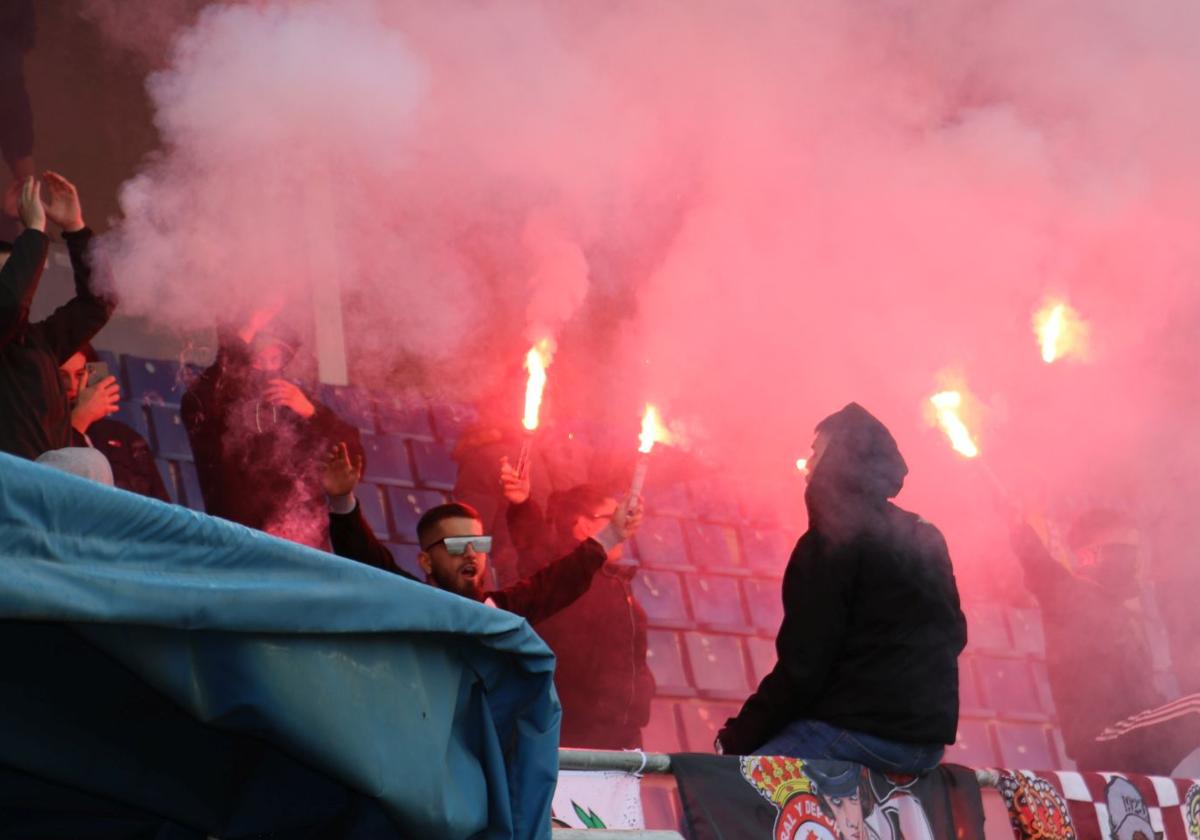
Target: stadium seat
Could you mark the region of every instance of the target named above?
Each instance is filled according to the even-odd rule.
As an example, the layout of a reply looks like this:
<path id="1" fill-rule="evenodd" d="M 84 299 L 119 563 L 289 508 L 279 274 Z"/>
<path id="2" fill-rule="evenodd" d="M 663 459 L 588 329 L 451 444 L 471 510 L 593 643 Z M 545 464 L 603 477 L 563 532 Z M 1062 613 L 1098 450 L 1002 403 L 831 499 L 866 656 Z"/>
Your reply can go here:
<path id="1" fill-rule="evenodd" d="M 712 754 L 714 741 L 717 734 L 729 718 L 737 714 L 741 704 L 728 702 L 714 702 L 693 701 L 678 704 L 687 751 Z"/>
<path id="2" fill-rule="evenodd" d="M 636 599 L 646 612 L 650 625 L 689 628 L 693 625 L 688 614 L 679 575 L 675 572 L 640 569 L 633 579 L 631 585 Z"/>
<path id="3" fill-rule="evenodd" d="M 478 418 L 477 409 L 467 405 L 450 403 L 435 403 L 432 408 L 432 415 L 436 434 L 438 438 L 449 444 L 456 442 L 466 428 Z"/>
<path id="4" fill-rule="evenodd" d="M 682 530 L 678 520 L 664 517 L 647 516 L 634 539 L 637 555 L 643 566 L 691 569 L 684 542 Z"/>
<path id="5" fill-rule="evenodd" d="M 123 355 L 125 377 L 124 381 L 128 384 L 128 393 L 123 395 L 128 400 L 149 405 L 169 405 L 178 407 L 187 386 L 179 375 L 180 366 L 178 362 L 170 360 L 153 359 L 129 355 Z"/>
<path id="6" fill-rule="evenodd" d="M 418 561 L 419 547 L 415 545 L 390 543 L 386 545 L 390 551 L 396 566 L 412 575 L 419 580 L 424 580 L 425 574 Z"/>
<path id="7" fill-rule="evenodd" d="M 748 651 L 755 684 L 761 681 L 774 668 L 777 661 L 775 641 L 759 637 L 749 637 L 744 640 Z"/>
<path id="8" fill-rule="evenodd" d="M 781 575 L 786 567 L 796 539 L 790 537 L 781 531 L 752 528 L 743 528 L 741 532 L 742 555 L 745 561 L 744 565 L 751 569 Z"/>
<path id="9" fill-rule="evenodd" d="M 170 406 L 158 405 L 149 405 L 148 409 L 153 433 L 153 445 L 156 455 L 169 459 L 191 461 L 193 457 L 187 433 L 178 409 Z"/>
<path id="10" fill-rule="evenodd" d="M 411 486 L 414 482 L 414 476 L 408 453 L 406 439 L 397 436 L 362 433 L 361 437 L 366 459 L 364 478 L 378 483 Z"/>
<path id="11" fill-rule="evenodd" d="M 414 440 L 411 443 L 417 478 L 422 485 L 446 490 L 452 490 L 457 480 L 458 468 L 447 449 L 440 443 L 428 441 Z"/>
<path id="12" fill-rule="evenodd" d="M 960 718 L 956 743 L 946 749 L 945 762 L 957 763 L 974 768 L 986 768 L 1000 766 L 987 721 L 982 719 Z"/>
<path id="13" fill-rule="evenodd" d="M 972 657 L 963 655 L 958 659 L 959 681 L 959 701 L 960 709 L 967 713 L 984 714 L 988 711 L 983 701 L 974 671 Z"/>
<path id="14" fill-rule="evenodd" d="M 684 576 L 694 618 L 699 624 L 743 633 L 750 632 L 742 604 L 737 580 L 733 577 L 714 575 L 699 574 Z"/>
<path id="15" fill-rule="evenodd" d="M 1045 661 L 1039 659 L 1031 663 L 1033 678 L 1039 701 L 1040 708 L 1052 717 L 1057 717 L 1057 712 L 1050 685 L 1047 668 Z"/>
<path id="16" fill-rule="evenodd" d="M 362 432 L 375 433 L 375 421 L 373 400 L 370 394 L 364 390 L 353 386 L 323 385 L 318 386 L 316 395 L 318 399 L 330 408 L 341 419 L 357 428 Z"/>
<path id="17" fill-rule="evenodd" d="M 421 397 L 412 393 L 386 393 L 378 395 L 376 406 L 381 432 L 391 434 L 398 434 L 425 439 L 434 439 L 428 403 Z"/>
<path id="18" fill-rule="evenodd" d="M 646 511 L 650 514 L 660 516 L 687 516 L 692 514 L 691 503 L 685 487 L 681 484 L 677 483 L 662 485 L 648 483 L 643 493 Z"/>
<path id="19" fill-rule="evenodd" d="M 681 745 L 675 701 L 656 699 L 651 701 L 650 720 L 642 730 L 642 748 L 647 751 L 660 752 L 676 752 L 680 750 Z"/>
<path id="20" fill-rule="evenodd" d="M 1045 657 L 1045 643 L 1040 610 L 1035 608 L 1017 608 L 1009 611 L 1008 615 L 1010 631 L 1013 639 L 1015 650 L 1022 653 L 1028 653 L 1040 657 Z"/>
<path id="21" fill-rule="evenodd" d="M 182 461 L 175 464 L 179 474 L 179 480 L 182 496 L 181 503 L 191 509 L 201 512 L 205 512 L 205 505 L 195 465 L 189 461 Z"/>
<path id="22" fill-rule="evenodd" d="M 974 665 L 982 693 L 982 703 L 1003 717 L 1019 716 L 1040 718 L 1045 716 L 1039 698 L 1030 663 L 1026 659 L 983 655 L 974 657 Z"/>
<path id="23" fill-rule="evenodd" d="M 374 533 L 382 540 L 386 539 L 389 533 L 388 521 L 380 488 L 376 485 L 365 481 L 360 483 L 355 491 L 355 495 L 364 517 Z"/>
<path id="24" fill-rule="evenodd" d="M 696 632 L 687 632 L 684 637 L 695 687 L 710 696 L 733 699 L 742 699 L 747 695 L 749 688 L 745 658 L 741 645 L 741 641 L 737 636 Z"/>
<path id="25" fill-rule="evenodd" d="M 107 367 L 110 374 L 116 378 L 121 390 L 123 396 L 127 393 L 128 388 L 118 355 L 112 351 L 96 349 L 96 352 L 100 362 L 104 363 Z"/>
<path id="26" fill-rule="evenodd" d="M 728 524 L 739 524 L 742 519 L 739 505 L 729 485 L 723 481 L 705 478 L 688 483 L 687 490 L 692 502 L 691 509 L 687 513 L 706 521 Z"/>
<path id="27" fill-rule="evenodd" d="M 1002 766 L 1010 769 L 1051 770 L 1058 769 L 1059 764 L 1050 745 L 1049 732 L 1045 726 L 1040 724 L 1002 721 L 994 723 Z"/>
<path id="28" fill-rule="evenodd" d="M 655 678 L 658 695 L 691 696 L 696 693 L 688 683 L 683 663 L 682 651 L 678 634 L 663 630 L 648 630 L 647 635 L 647 662 Z"/>
<path id="29" fill-rule="evenodd" d="M 1008 628 L 1004 613 L 1004 608 L 999 604 L 984 602 L 973 602 L 962 606 L 968 620 L 968 649 L 979 652 L 995 652 L 1006 653 L 1013 651 L 1013 645 L 1008 633 Z"/>
<path id="30" fill-rule="evenodd" d="M 676 786 L 668 784 L 657 784 L 645 778 L 640 785 L 640 789 L 645 829 L 652 831 L 681 831 L 681 810 Z M 679 751 L 678 747 L 673 751 Z"/>
<path id="31" fill-rule="evenodd" d="M 784 612 L 782 602 L 781 581 L 755 578 L 742 579 L 742 586 L 745 593 L 750 622 L 753 626 L 773 636 L 777 634 L 782 622 Z"/>
<path id="32" fill-rule="evenodd" d="M 156 458 L 155 463 L 161 478 L 167 491 L 169 499 L 172 503 L 179 504 L 180 496 L 177 480 L 171 462 L 161 458 Z"/>
<path id="33" fill-rule="evenodd" d="M 118 411 L 109 418 L 121 422 L 132 428 L 150 443 L 150 431 L 144 407 L 141 403 L 127 402 L 120 402 Z"/>
<path id="34" fill-rule="evenodd" d="M 687 520 L 684 524 L 684 532 L 693 562 L 699 566 L 711 569 L 731 570 L 741 566 L 741 558 L 738 550 L 735 530 L 726 526 Z"/>
<path id="35" fill-rule="evenodd" d="M 442 492 L 434 490 L 396 487 L 386 487 L 385 490 L 392 516 L 392 533 L 398 541 L 415 543 L 417 539 L 417 525 L 421 516 L 429 509 L 446 502 L 446 497 Z"/>

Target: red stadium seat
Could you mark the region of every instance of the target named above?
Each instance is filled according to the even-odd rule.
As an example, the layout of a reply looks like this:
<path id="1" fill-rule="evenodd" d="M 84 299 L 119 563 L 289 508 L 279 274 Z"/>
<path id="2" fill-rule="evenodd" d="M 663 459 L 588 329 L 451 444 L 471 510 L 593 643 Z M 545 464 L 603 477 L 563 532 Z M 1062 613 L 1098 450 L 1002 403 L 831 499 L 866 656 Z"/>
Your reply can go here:
<path id="1" fill-rule="evenodd" d="M 982 699 L 972 661 L 971 656 L 960 656 L 958 661 L 959 677 L 959 700 L 960 710 L 970 714 L 986 714 L 988 711 Z"/>
<path id="2" fill-rule="evenodd" d="M 759 683 L 774 668 L 777 661 L 777 655 L 775 641 L 759 637 L 750 637 L 744 640 L 748 651 L 755 684 Z"/>
<path id="3" fill-rule="evenodd" d="M 678 483 L 660 485 L 649 483 L 643 493 L 645 506 L 648 513 L 657 516 L 671 516 L 682 517 L 692 515 L 693 511 L 691 501 L 684 486 Z"/>
<path id="4" fill-rule="evenodd" d="M 1004 613 L 1004 609 L 1001 605 L 984 602 L 973 602 L 962 606 L 968 620 L 968 650 L 979 652 L 995 652 L 1006 653 L 1012 651 L 1013 647 Z"/>
<path id="5" fill-rule="evenodd" d="M 710 569 L 731 570 L 740 567 L 742 563 L 737 544 L 736 533 L 731 527 L 694 521 L 685 521 L 684 530 L 691 557 L 695 565 Z"/>
<path id="6" fill-rule="evenodd" d="M 742 553 L 746 566 L 751 569 L 781 576 L 786 567 L 796 541 L 782 531 L 754 528 L 746 528 L 741 530 Z"/>
<path id="7" fill-rule="evenodd" d="M 1032 654 L 1039 657 L 1045 657 L 1045 643 L 1040 610 L 1035 608 L 1019 608 L 1010 610 L 1008 614 L 1010 629 L 1013 638 L 1015 649 L 1020 652 Z"/>
<path id="8" fill-rule="evenodd" d="M 783 619 L 783 609 L 781 589 L 781 581 L 749 578 L 742 581 L 742 586 L 745 593 L 750 623 L 755 627 L 772 635 L 777 635 Z"/>
<path id="9" fill-rule="evenodd" d="M 659 783 L 655 780 L 644 779 L 641 784 L 641 794 L 645 828 L 649 830 L 672 831 L 680 832 L 681 828 L 681 810 L 676 786 L 666 783 L 666 779 Z"/>
<path id="10" fill-rule="evenodd" d="M 992 735 L 987 721 L 982 719 L 960 718 L 956 743 L 952 746 L 947 748 L 944 761 L 979 768 L 1001 766 L 992 741 Z"/>
<path id="11" fill-rule="evenodd" d="M 1023 658 L 988 656 L 974 657 L 975 670 L 982 690 L 982 703 L 1003 717 L 1046 718 L 1046 713 L 1041 704 L 1030 662 Z"/>
<path id="12" fill-rule="evenodd" d="M 648 620 L 651 625 L 682 628 L 691 628 L 693 624 L 688 613 L 679 574 L 675 572 L 645 569 L 640 569 L 632 581 L 633 592 L 638 602 L 647 613 Z"/>
<path id="13" fill-rule="evenodd" d="M 691 696 L 695 694 L 695 690 L 688 684 L 679 637 L 677 633 L 661 630 L 649 630 L 647 634 L 647 662 L 656 680 L 658 695 Z"/>
<path id="14" fill-rule="evenodd" d="M 1039 724 L 1002 721 L 995 724 L 995 729 L 1000 752 L 1001 765 L 1010 769 L 1049 770 L 1059 769 L 1059 762 L 1050 746 L 1050 732 L 1046 726 Z"/>
<path id="15" fill-rule="evenodd" d="M 715 575 L 687 575 L 685 579 L 694 617 L 699 624 L 744 633 L 749 631 L 737 580 L 731 577 Z"/>
<path id="16" fill-rule="evenodd" d="M 695 687 L 707 695 L 725 699 L 741 699 L 746 696 L 750 688 L 747 676 L 746 662 L 740 640 L 738 636 L 695 632 L 687 632 L 684 636 Z"/>
<path id="17" fill-rule="evenodd" d="M 731 703 L 693 701 L 678 704 L 682 723 L 686 749 L 691 752 L 712 753 L 714 740 L 727 719 L 737 714 L 740 709 L 740 703 Z"/>
<path id="18" fill-rule="evenodd" d="M 650 719 L 647 725 L 643 728 L 641 740 L 643 750 L 651 752 L 679 752 L 682 748 L 682 744 L 675 701 L 656 699 L 651 702 Z"/>
<path id="19" fill-rule="evenodd" d="M 637 556 L 643 566 L 691 569 L 683 539 L 682 531 L 678 520 L 665 517 L 647 516 L 634 539 Z"/>

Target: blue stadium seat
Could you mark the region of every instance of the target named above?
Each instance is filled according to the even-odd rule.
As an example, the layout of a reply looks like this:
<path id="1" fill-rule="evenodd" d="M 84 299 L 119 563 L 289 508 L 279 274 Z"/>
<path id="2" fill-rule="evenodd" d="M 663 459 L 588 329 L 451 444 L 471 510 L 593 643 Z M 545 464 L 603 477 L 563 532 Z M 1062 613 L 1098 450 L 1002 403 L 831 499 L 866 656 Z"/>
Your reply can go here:
<path id="1" fill-rule="evenodd" d="M 171 360 L 153 359 L 129 355 L 123 355 L 125 381 L 129 387 L 128 393 L 123 395 L 126 399 L 150 405 L 164 405 L 179 406 L 182 397 L 187 388 L 179 374 L 180 367 L 178 362 Z"/>
<path id="2" fill-rule="evenodd" d="M 684 638 L 695 687 L 707 695 L 727 699 L 745 699 L 750 688 L 747 678 L 745 657 L 738 636 L 696 632 L 684 633 Z"/>
<path id="3" fill-rule="evenodd" d="M 366 463 L 364 477 L 378 483 L 411 486 L 414 482 L 414 474 L 409 458 L 406 439 L 397 436 L 363 433 L 361 436 L 365 454 Z"/>
<path id="4" fill-rule="evenodd" d="M 1046 727 L 1042 724 L 1001 721 L 994 724 L 1000 755 L 1000 766 L 1011 769 L 1046 770 L 1056 770 L 1061 766 L 1050 745 L 1050 734 Z"/>
<path id="5" fill-rule="evenodd" d="M 743 633 L 749 632 L 736 578 L 714 575 L 688 575 L 685 580 L 692 608 L 692 612 L 697 622 L 706 626 L 717 627 Z"/>
<path id="6" fill-rule="evenodd" d="M 679 575 L 675 572 L 640 569 L 632 580 L 631 584 L 635 597 L 646 613 L 650 624 L 660 626 L 687 628 L 692 626 L 687 610 Z"/>
<path id="7" fill-rule="evenodd" d="M 684 530 L 691 557 L 696 565 L 711 569 L 730 570 L 741 566 L 741 558 L 738 550 L 735 530 L 726 526 L 687 520 L 684 524 Z"/>
<path id="8" fill-rule="evenodd" d="M 1000 765 L 992 740 L 990 729 L 987 720 L 973 719 L 963 717 L 959 720 L 956 744 L 947 748 L 944 761 L 961 764 L 973 768 L 984 768 L 995 767 Z"/>
<path id="9" fill-rule="evenodd" d="M 145 410 L 141 403 L 120 402 L 118 411 L 109 418 L 121 422 L 137 431 L 143 438 L 150 442 L 150 432 Z"/>
<path id="10" fill-rule="evenodd" d="M 715 737 L 727 720 L 737 714 L 740 709 L 740 704 L 729 702 L 715 702 L 694 701 L 679 704 L 679 711 L 686 743 L 686 751 L 712 753 Z"/>
<path id="11" fill-rule="evenodd" d="M 683 663 L 682 650 L 678 633 L 662 630 L 649 630 L 647 634 L 647 662 L 656 680 L 658 695 L 693 696 L 695 692 L 688 683 Z"/>
<path id="12" fill-rule="evenodd" d="M 432 408 L 432 414 L 437 437 L 447 443 L 456 442 L 466 428 L 477 420 L 478 416 L 477 410 L 471 406 L 460 404 L 439 402 L 434 404 Z"/>
<path id="13" fill-rule="evenodd" d="M 385 488 L 392 515 L 393 528 L 392 533 L 396 539 L 405 542 L 417 542 L 417 525 L 420 517 L 431 508 L 446 502 L 446 496 L 439 491 L 434 490 L 394 487 Z"/>
<path id="14" fill-rule="evenodd" d="M 449 451 L 442 444 L 429 441 L 413 440 L 411 444 L 416 472 L 420 483 L 425 486 L 448 490 L 452 490 L 457 480 L 458 467 L 451 457 Z"/>
<path id="15" fill-rule="evenodd" d="M 982 694 L 982 702 L 990 709 L 1005 717 L 1019 716 L 1041 718 L 1046 716 L 1042 708 L 1030 663 L 1026 659 L 982 655 L 974 657 L 975 672 L 978 677 Z"/>
<path id="16" fill-rule="evenodd" d="M 781 531 L 752 528 L 743 528 L 741 532 L 742 555 L 746 566 L 752 569 L 781 576 L 786 567 L 796 540 Z"/>
<path id="17" fill-rule="evenodd" d="M 758 629 L 775 636 L 780 628 L 784 614 L 781 590 L 781 581 L 749 578 L 742 581 L 751 624 Z"/>
<path id="18" fill-rule="evenodd" d="M 388 521 L 380 488 L 374 484 L 364 481 L 359 484 L 355 492 L 362 514 L 374 533 L 383 541 L 389 533 Z"/>
<path id="19" fill-rule="evenodd" d="M 192 460 L 193 456 L 186 430 L 178 409 L 170 406 L 150 405 L 148 409 L 153 433 L 153 445 L 156 455 L 174 460 Z"/>
<path id="20" fill-rule="evenodd" d="M 1017 608 L 1009 611 L 1008 615 L 1010 631 L 1017 651 L 1041 657 L 1045 657 L 1045 643 L 1041 615 L 1041 611 L 1036 608 Z"/>
<path id="21" fill-rule="evenodd" d="M 777 661 L 775 641 L 759 637 L 749 637 L 744 640 L 748 651 L 752 671 L 755 683 L 761 682 L 763 678 L 773 670 Z"/>
<path id="22" fill-rule="evenodd" d="M 391 552 L 395 565 L 422 581 L 426 578 L 421 568 L 418 559 L 419 547 L 415 545 L 405 545 L 390 543 L 386 546 Z"/>
<path id="23" fill-rule="evenodd" d="M 183 497 L 181 503 L 194 510 L 201 512 L 205 512 L 205 505 L 195 465 L 189 461 L 183 461 L 175 463 L 180 477 L 180 485 Z"/>
<path id="24" fill-rule="evenodd" d="M 642 565 L 650 567 L 691 568 L 684 543 L 682 530 L 679 521 L 671 518 L 647 516 L 634 539 L 636 553 Z"/>
<path id="25" fill-rule="evenodd" d="M 412 393 L 387 393 L 378 395 L 376 407 L 381 433 L 398 434 L 425 439 L 433 439 L 433 432 L 428 403 L 423 398 Z"/>
<path id="26" fill-rule="evenodd" d="M 168 493 L 169 498 L 172 503 L 178 504 L 180 500 L 180 495 L 175 473 L 171 462 L 160 458 L 156 458 L 155 463 L 164 484 Z"/>
<path id="27" fill-rule="evenodd" d="M 375 416 L 372 397 L 368 392 L 354 386 L 338 386 L 321 384 L 317 389 L 315 396 L 343 420 L 357 428 L 362 432 L 375 433 Z"/>
<path id="28" fill-rule="evenodd" d="M 1011 652 L 1014 647 L 1009 634 L 1003 606 L 995 603 L 973 602 L 962 606 L 968 620 L 968 650 L 983 652 Z"/>
<path id="29" fill-rule="evenodd" d="M 643 750 L 657 752 L 678 752 L 682 747 L 678 724 L 675 701 L 663 699 L 651 700 L 650 720 L 642 732 L 642 744 Z"/>

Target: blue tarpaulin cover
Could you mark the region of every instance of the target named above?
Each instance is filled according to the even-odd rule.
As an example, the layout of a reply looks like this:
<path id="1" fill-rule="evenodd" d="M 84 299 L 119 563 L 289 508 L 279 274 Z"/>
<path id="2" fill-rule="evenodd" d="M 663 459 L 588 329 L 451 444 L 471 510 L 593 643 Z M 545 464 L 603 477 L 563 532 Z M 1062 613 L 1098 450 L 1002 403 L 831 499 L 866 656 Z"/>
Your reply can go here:
<path id="1" fill-rule="evenodd" d="M 409 580 L 194 512 L 96 484 L 0 454 L 0 644 L 6 660 L 0 676 L 0 814 L 35 822 L 50 811 L 86 816 L 97 836 L 246 837 L 548 838 L 550 806 L 556 774 L 560 709 L 552 687 L 554 656 L 521 618 Z M 122 834 L 122 829 L 147 822 L 169 826 L 160 833 Z"/>

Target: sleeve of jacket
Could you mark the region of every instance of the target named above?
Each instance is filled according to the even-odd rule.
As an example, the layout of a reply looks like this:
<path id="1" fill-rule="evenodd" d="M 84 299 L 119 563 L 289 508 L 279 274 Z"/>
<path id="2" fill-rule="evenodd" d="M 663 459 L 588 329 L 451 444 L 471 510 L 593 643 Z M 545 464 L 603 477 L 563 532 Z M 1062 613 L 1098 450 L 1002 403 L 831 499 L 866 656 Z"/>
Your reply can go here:
<path id="1" fill-rule="evenodd" d="M 647 628 L 647 617 L 644 610 L 639 605 L 635 612 L 634 660 L 636 670 L 635 677 L 635 695 L 629 722 L 641 729 L 649 723 L 651 710 L 651 702 L 657 690 L 656 682 L 647 660 L 648 645 Z"/>
<path id="2" fill-rule="evenodd" d="M 113 313 L 114 303 L 109 299 L 97 294 L 93 288 L 93 273 L 92 260 L 88 251 L 92 238 L 92 232 L 87 228 L 73 233 L 64 233 L 73 269 L 75 284 L 75 297 L 57 309 L 41 324 L 46 336 L 57 357 L 58 364 L 62 364 L 107 323 Z"/>
<path id="3" fill-rule="evenodd" d="M 365 466 L 365 452 L 361 438 L 361 434 L 358 428 L 339 417 L 333 409 L 314 399 L 312 402 L 316 411 L 310 421 L 310 428 L 315 435 L 330 446 L 342 442 L 346 442 L 351 459 L 363 457 Z"/>
<path id="4" fill-rule="evenodd" d="M 510 538 L 517 553 L 518 567 L 523 578 L 531 576 L 547 565 L 550 544 L 551 540 L 541 508 L 532 498 L 521 504 L 506 504 L 505 518 Z"/>
<path id="5" fill-rule="evenodd" d="M 234 333 L 223 328 L 218 328 L 218 351 L 215 361 L 191 383 L 181 400 L 181 414 L 192 450 L 199 482 L 207 511 L 214 515 L 220 515 L 223 507 L 219 483 L 227 407 L 221 399 L 222 383 L 227 373 L 248 367 L 250 363 L 249 349 Z"/>
<path id="6" fill-rule="evenodd" d="M 16 337 L 27 322 L 29 311 L 45 265 L 50 242 L 44 233 L 34 230 L 25 230 L 14 242 L 12 251 L 0 272 L 0 346 L 6 345 Z"/>
<path id="7" fill-rule="evenodd" d="M 556 560 L 533 575 L 491 595 L 496 604 L 502 608 L 524 617 L 532 624 L 537 624 L 570 605 L 587 591 L 595 575 L 607 560 L 607 553 L 601 544 L 593 539 L 586 539 L 567 555 Z"/>
<path id="8" fill-rule="evenodd" d="M 1054 559 L 1036 532 L 1028 523 L 1022 522 L 1013 529 L 1011 536 L 1011 544 L 1023 568 L 1026 586 L 1044 606 L 1049 606 L 1063 586 L 1070 583 L 1072 575 L 1065 567 Z"/>
<path id="9" fill-rule="evenodd" d="M 339 556 L 357 561 L 376 568 L 396 574 L 412 580 L 417 580 L 412 575 L 397 566 L 391 553 L 377 538 L 363 516 L 360 505 L 356 504 L 354 510 L 346 514 L 330 513 L 330 537 L 333 550 Z"/>
<path id="10" fill-rule="evenodd" d="M 851 605 L 853 576 L 856 565 L 855 551 L 852 545 L 833 553 L 817 550 L 820 537 L 806 536 L 797 545 L 784 576 L 783 587 L 784 617 L 776 641 L 778 661 L 735 717 L 728 720 L 718 736 L 725 754 L 750 755 L 790 721 L 803 717 L 808 706 L 821 691 L 839 653 Z"/>

